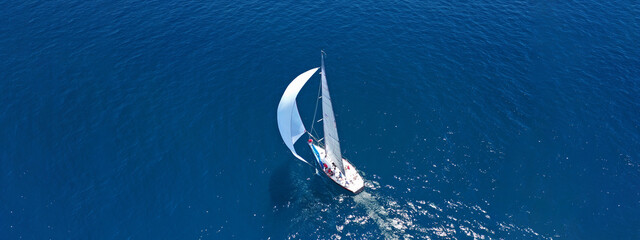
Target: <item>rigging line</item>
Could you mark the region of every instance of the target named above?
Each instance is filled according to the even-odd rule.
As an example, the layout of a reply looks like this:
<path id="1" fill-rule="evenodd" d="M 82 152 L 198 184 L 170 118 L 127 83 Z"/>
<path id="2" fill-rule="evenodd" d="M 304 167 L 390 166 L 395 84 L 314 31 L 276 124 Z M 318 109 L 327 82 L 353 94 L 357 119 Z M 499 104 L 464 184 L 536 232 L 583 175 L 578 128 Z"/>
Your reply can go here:
<path id="1" fill-rule="evenodd" d="M 325 138 L 321 138 L 319 139 L 310 132 L 308 131 L 305 132 L 309 135 L 309 137 L 312 139 L 320 146 L 324 148 L 324 144 L 321 141 Z M 316 133 L 317 135 L 317 132 Z"/>
<path id="2" fill-rule="evenodd" d="M 313 117 L 310 131 L 308 131 L 309 135 L 312 136 L 311 132 L 314 132 L 319 135 L 317 131 L 316 132 L 314 128 L 316 113 L 317 115 L 317 110 L 319 101 L 321 98 L 322 82 L 320 82 L 318 89 L 318 91 L 315 108 L 314 111 L 314 115 Z M 321 57 L 326 56 L 326 54 L 322 49 L 321 52 Z M 320 72 L 321 75 L 325 74 L 324 73 L 324 67 Z M 323 120 L 321 119 L 317 121 L 320 122 L 318 121 Z M 318 140 L 314 138 L 316 137 L 313 138 L 316 140 Z"/>
<path id="3" fill-rule="evenodd" d="M 316 102 L 314 113 L 311 126 L 311 130 L 308 132 L 314 131 L 314 125 L 317 112 L 319 100 L 321 97 L 320 98 L 322 83 L 320 83 L 318 88 L 318 92 Z M 322 71 L 321 74 L 324 74 Z"/>

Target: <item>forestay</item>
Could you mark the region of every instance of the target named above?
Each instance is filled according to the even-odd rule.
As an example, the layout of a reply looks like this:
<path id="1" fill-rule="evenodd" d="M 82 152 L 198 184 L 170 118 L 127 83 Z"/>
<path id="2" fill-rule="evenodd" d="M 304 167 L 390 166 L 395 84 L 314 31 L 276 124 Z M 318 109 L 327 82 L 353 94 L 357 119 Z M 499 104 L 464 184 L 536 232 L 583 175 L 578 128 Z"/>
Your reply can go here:
<path id="1" fill-rule="evenodd" d="M 306 130 L 300 116 L 296 102 L 296 98 L 301 89 L 310 78 L 319 68 L 314 68 L 297 76 L 287 87 L 282 97 L 278 106 L 277 115 L 278 126 L 283 140 L 294 156 L 306 163 L 309 164 L 306 160 L 299 156 L 295 150 L 294 143 L 304 134 Z"/>
<path id="2" fill-rule="evenodd" d="M 323 124 L 325 147 L 327 152 L 327 156 L 331 161 L 335 163 L 338 168 L 341 172 L 344 172 L 344 168 L 343 166 L 341 152 L 335 119 L 328 87 L 327 83 L 325 70 L 324 65 L 324 55 L 321 55 L 321 73 L 322 95 Z"/>

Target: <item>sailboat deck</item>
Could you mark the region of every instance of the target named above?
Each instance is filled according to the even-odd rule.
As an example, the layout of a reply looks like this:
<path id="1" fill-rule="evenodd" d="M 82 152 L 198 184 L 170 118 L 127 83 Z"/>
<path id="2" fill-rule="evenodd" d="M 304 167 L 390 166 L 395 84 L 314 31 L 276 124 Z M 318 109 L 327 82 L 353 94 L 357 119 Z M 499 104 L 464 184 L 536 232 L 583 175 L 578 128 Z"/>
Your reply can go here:
<path id="1" fill-rule="evenodd" d="M 309 143 L 312 150 L 325 175 L 339 185 L 344 188 L 356 194 L 360 192 L 364 189 L 364 182 L 362 178 L 355 168 L 350 162 L 343 158 L 342 161 L 344 168 L 344 172 L 340 171 L 335 165 L 334 160 L 327 157 L 325 149 L 313 143 Z M 325 163 L 328 167 L 323 167 Z"/>

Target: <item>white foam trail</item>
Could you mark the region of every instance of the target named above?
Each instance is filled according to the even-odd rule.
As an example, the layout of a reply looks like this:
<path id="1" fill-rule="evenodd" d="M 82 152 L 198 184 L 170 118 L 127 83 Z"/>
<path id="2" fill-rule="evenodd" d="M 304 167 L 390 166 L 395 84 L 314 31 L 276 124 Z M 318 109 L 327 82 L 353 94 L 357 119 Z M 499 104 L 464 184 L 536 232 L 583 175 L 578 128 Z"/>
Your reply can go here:
<path id="1" fill-rule="evenodd" d="M 388 218 L 388 213 L 381 204 L 377 201 L 375 197 L 368 193 L 365 191 L 354 197 L 354 201 L 365 208 L 369 217 L 374 220 L 380 230 L 386 239 L 400 239 L 393 231 L 392 225 L 393 221 Z"/>

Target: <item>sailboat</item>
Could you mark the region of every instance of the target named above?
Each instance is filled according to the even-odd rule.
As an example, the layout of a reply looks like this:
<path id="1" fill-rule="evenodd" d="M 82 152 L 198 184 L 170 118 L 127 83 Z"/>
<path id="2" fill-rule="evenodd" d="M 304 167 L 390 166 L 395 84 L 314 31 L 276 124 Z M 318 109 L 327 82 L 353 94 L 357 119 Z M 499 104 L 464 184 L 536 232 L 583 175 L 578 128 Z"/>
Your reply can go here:
<path id="1" fill-rule="evenodd" d="M 322 174 L 341 187 L 355 194 L 361 193 L 364 189 L 364 181 L 354 166 L 347 160 L 342 157 L 339 139 L 331 99 L 328 88 L 324 63 L 324 52 L 321 52 L 321 66 L 309 70 L 296 77 L 287 87 L 279 103 L 277 113 L 278 126 L 282 138 L 295 157 L 304 162 L 315 167 L 322 172 Z M 322 112 L 323 116 L 320 120 L 312 122 L 311 131 L 307 131 L 300 116 L 296 102 L 296 97 L 305 84 L 318 70 L 320 68 L 321 83 L 320 81 L 321 95 L 317 98 L 322 101 Z M 309 135 L 308 144 L 316 160 L 313 165 L 299 155 L 295 150 L 294 145 L 306 132 Z M 323 121 L 323 129 L 324 137 L 318 140 L 313 134 L 313 123 Z M 316 103 L 316 112 L 317 110 L 318 100 Z"/>

